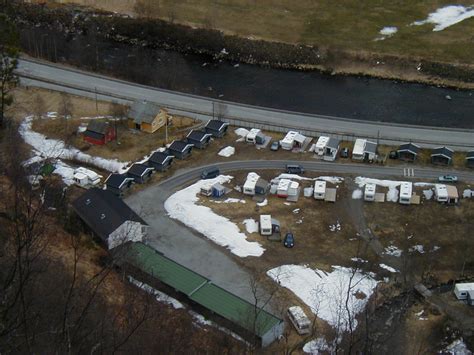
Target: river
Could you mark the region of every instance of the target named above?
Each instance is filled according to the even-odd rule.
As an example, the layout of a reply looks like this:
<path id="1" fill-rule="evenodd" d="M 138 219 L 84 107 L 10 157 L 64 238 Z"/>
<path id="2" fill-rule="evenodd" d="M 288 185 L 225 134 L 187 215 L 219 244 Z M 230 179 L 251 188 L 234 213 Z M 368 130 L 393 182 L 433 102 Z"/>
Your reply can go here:
<path id="1" fill-rule="evenodd" d="M 448 89 L 420 84 L 353 76 L 340 76 L 311 72 L 278 69 L 215 60 L 206 56 L 186 54 L 171 51 L 117 43 L 88 36 L 70 36 L 40 28 L 21 30 L 21 41 L 23 50 L 31 55 L 66 63 L 147 85 L 230 101 L 287 110 L 364 120 L 443 127 L 474 128 L 474 91 Z"/>

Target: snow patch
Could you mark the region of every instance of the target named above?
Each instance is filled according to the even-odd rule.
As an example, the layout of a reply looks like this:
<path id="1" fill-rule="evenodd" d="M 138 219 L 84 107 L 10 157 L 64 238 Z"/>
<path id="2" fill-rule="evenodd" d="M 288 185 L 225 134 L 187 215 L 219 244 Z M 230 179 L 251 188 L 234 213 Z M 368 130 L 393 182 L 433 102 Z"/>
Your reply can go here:
<path id="1" fill-rule="evenodd" d="M 258 231 L 258 226 L 257 222 L 253 219 L 245 219 L 243 222 L 244 226 L 245 225 L 247 233 L 257 233 Z"/>
<path id="2" fill-rule="evenodd" d="M 219 156 L 228 157 L 229 157 L 235 154 L 235 148 L 231 146 L 227 146 L 219 151 L 218 154 Z"/>
<path id="3" fill-rule="evenodd" d="M 250 131 L 244 128 L 238 128 L 234 130 L 235 134 L 239 136 L 245 138 L 248 134 L 249 132 Z"/>
<path id="4" fill-rule="evenodd" d="M 266 206 L 268 205 L 268 201 L 269 200 L 265 199 L 261 202 L 257 202 L 257 206 L 262 207 Z"/>
<path id="5" fill-rule="evenodd" d="M 322 352 L 328 352 L 328 350 L 331 354 L 331 348 L 323 337 L 319 337 L 319 338 L 312 340 L 304 345 L 303 348 L 303 352 L 313 355 L 317 355 L 321 353 Z"/>
<path id="6" fill-rule="evenodd" d="M 185 308 L 182 303 L 175 299 L 169 296 L 162 292 L 157 290 L 145 283 L 141 282 L 137 280 L 131 276 L 128 276 L 128 280 L 133 284 L 141 289 L 154 296 L 157 301 L 163 303 L 173 306 L 174 309 L 181 309 Z"/>
<path id="7" fill-rule="evenodd" d="M 425 253 L 423 245 L 415 245 L 411 247 L 410 246 L 409 251 L 412 252 L 416 251 L 419 252 L 421 254 Z"/>
<path id="8" fill-rule="evenodd" d="M 271 181 L 285 179 L 296 180 L 300 180 L 311 181 L 320 180 L 335 184 L 343 183 L 344 179 L 345 178 L 334 176 L 321 176 L 314 178 L 303 177 L 299 175 L 295 174 L 282 173 L 274 179 Z"/>
<path id="9" fill-rule="evenodd" d="M 265 250 L 258 242 L 247 242 L 245 233 L 241 233 L 237 225 L 225 217 L 215 214 L 210 208 L 195 204 L 199 199 L 198 195 L 202 186 L 210 184 L 220 183 L 222 184 L 230 181 L 233 177 L 221 175 L 213 179 L 201 180 L 190 186 L 171 195 L 165 202 L 164 206 L 170 217 L 178 220 L 187 226 L 197 231 L 217 244 L 228 248 L 231 252 L 240 257 L 255 256 L 261 256 Z"/>
<path id="10" fill-rule="evenodd" d="M 462 338 L 456 340 L 446 347 L 446 349 L 442 352 L 454 355 L 471 355 L 473 354 L 467 347 Z"/>
<path id="11" fill-rule="evenodd" d="M 400 257 L 402 254 L 402 250 L 393 245 L 389 245 L 391 246 L 386 247 L 384 253 L 384 254 L 396 257 Z"/>
<path id="12" fill-rule="evenodd" d="M 434 193 L 433 190 L 429 189 L 430 190 L 423 190 L 423 194 L 426 200 L 431 200 L 431 197 L 432 199 Z"/>
<path id="13" fill-rule="evenodd" d="M 383 27 L 379 32 L 381 35 L 386 36 L 391 36 L 398 32 L 398 28 L 394 26 L 385 26 L 387 27 Z"/>
<path id="14" fill-rule="evenodd" d="M 352 195 L 352 199 L 362 199 L 363 194 L 362 190 L 358 189 L 357 189 L 353 191 Z"/>
<path id="15" fill-rule="evenodd" d="M 227 199 L 223 201 L 213 200 L 209 200 L 212 202 L 217 204 L 226 203 L 224 204 L 233 203 L 240 203 L 245 204 L 246 202 L 246 201 L 242 199 L 232 198 L 227 198 Z"/>
<path id="16" fill-rule="evenodd" d="M 333 271 L 329 273 L 316 269 L 312 269 L 306 266 L 298 265 L 284 265 L 267 271 L 267 275 L 280 285 L 290 290 L 312 309 L 311 310 L 320 318 L 324 320 L 333 327 L 345 330 L 349 329 L 349 322 L 351 318 L 354 330 L 357 325 L 356 315 L 363 311 L 378 282 L 369 275 L 355 271 L 351 284 L 351 292 L 349 293 L 348 304 L 350 311 L 350 318 L 345 309 L 346 296 L 349 284 L 352 273 L 351 269 L 338 266 L 333 266 Z M 366 297 L 359 297 L 364 294 Z"/>
<path id="17" fill-rule="evenodd" d="M 438 9 L 434 12 L 429 14 L 425 20 L 412 22 L 414 23 L 410 24 L 418 26 L 430 23 L 435 25 L 432 31 L 441 31 L 447 28 L 472 17 L 474 17 L 474 6 L 469 7 L 465 7 L 461 5 L 450 5 Z"/>
<path id="18" fill-rule="evenodd" d="M 382 263 L 383 264 L 379 264 L 380 267 L 386 270 L 387 270 L 392 273 L 396 273 L 399 272 L 399 271 L 387 265 Z"/>

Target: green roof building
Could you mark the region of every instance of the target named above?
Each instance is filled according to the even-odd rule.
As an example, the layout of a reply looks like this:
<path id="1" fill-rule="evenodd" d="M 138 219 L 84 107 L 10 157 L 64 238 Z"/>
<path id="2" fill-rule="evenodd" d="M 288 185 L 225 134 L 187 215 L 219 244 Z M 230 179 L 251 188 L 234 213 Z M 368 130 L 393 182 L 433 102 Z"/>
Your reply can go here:
<path id="1" fill-rule="evenodd" d="M 258 307 L 239 297 L 215 285 L 208 279 L 166 257 L 145 244 L 139 242 L 127 243 L 124 255 L 125 262 L 149 276 L 155 278 L 181 294 L 185 295 L 189 300 L 195 303 L 236 326 L 237 331 L 242 330 L 240 334 L 246 338 L 249 334 L 258 339 L 263 347 L 269 345 L 283 333 L 284 325 L 283 320 Z"/>

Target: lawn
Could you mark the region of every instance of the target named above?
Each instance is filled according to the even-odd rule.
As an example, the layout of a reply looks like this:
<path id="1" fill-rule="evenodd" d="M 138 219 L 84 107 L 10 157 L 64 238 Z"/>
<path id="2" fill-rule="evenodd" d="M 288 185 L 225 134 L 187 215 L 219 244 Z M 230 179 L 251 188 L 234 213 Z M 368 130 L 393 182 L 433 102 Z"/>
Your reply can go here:
<path id="1" fill-rule="evenodd" d="M 212 0 L 189 0 L 185 1 L 167 0 L 154 0 L 151 9 L 146 15 L 193 26 L 219 29 L 230 34 L 236 34 L 243 37 L 290 43 L 298 43 L 354 51 L 362 55 L 371 53 L 424 58 L 436 61 L 445 62 L 473 64 L 474 50 L 472 43 L 472 34 L 474 30 L 474 19 L 468 19 L 442 31 L 432 32 L 433 25 L 409 26 L 413 22 L 426 19 L 428 14 L 445 5 L 451 5 L 452 1 L 442 0 L 401 1 L 375 0 L 360 1 L 352 0 L 329 1 L 325 0 L 301 0 L 297 1 L 285 0 L 261 0 L 257 1 L 241 0 L 216 1 Z M 136 0 L 110 0 L 106 1 L 88 0 L 67 0 L 62 2 L 71 2 L 89 5 L 108 10 L 134 14 Z M 380 41 L 374 41 L 380 36 L 379 31 L 385 26 L 396 26 L 399 30 L 393 37 Z M 462 0 L 456 4 L 468 6 L 472 5 L 471 1 Z"/>

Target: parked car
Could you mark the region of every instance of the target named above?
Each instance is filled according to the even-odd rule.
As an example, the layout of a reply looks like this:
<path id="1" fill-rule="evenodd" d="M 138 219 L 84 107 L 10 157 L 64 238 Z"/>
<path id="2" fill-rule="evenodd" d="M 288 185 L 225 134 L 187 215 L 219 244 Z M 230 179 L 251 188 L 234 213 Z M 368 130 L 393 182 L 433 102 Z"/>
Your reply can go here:
<path id="1" fill-rule="evenodd" d="M 398 157 L 398 152 L 396 151 L 390 151 L 389 156 L 390 159 L 398 159 L 399 155 Z"/>
<path id="2" fill-rule="evenodd" d="M 218 168 L 212 168 L 210 169 L 204 170 L 201 174 L 201 179 L 211 179 L 216 177 L 219 176 L 220 172 Z"/>
<path id="3" fill-rule="evenodd" d="M 285 235 L 283 242 L 284 246 L 288 248 L 290 248 L 294 247 L 294 242 L 295 242 L 293 233 L 289 232 Z"/>
<path id="4" fill-rule="evenodd" d="M 444 176 L 440 176 L 438 179 L 439 182 L 449 182 L 454 183 L 458 181 L 458 177 L 453 175 L 442 175 Z"/>
<path id="5" fill-rule="evenodd" d="M 280 147 L 280 145 L 279 141 L 276 141 L 272 143 L 270 147 L 270 150 L 273 151 L 278 151 Z"/>
<path id="6" fill-rule="evenodd" d="M 340 153 L 340 157 L 343 158 L 349 158 L 349 154 L 350 154 L 349 148 L 343 148 Z"/>
<path id="7" fill-rule="evenodd" d="M 304 169 L 302 166 L 298 165 L 286 165 L 286 173 L 291 174 L 302 174 L 304 173 Z"/>

